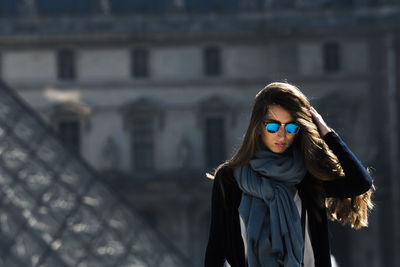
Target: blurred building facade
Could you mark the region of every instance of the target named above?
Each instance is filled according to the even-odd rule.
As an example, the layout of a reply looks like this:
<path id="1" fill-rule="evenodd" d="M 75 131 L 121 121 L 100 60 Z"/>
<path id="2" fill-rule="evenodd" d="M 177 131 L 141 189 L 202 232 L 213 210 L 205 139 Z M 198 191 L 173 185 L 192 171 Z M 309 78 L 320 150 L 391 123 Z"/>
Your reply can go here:
<path id="1" fill-rule="evenodd" d="M 399 117 L 398 101 L 400 45 L 399 40 L 400 6 L 395 0 L 287 0 L 283 1 L 259 0 L 152 0 L 129 1 L 119 0 L 3 0 L 0 4 L 0 77 L 9 84 L 55 128 L 71 149 L 77 151 L 131 201 L 134 206 L 168 237 L 198 266 L 202 265 L 209 224 L 211 180 L 205 179 L 205 172 L 210 171 L 230 155 L 246 130 L 252 101 L 256 93 L 268 82 L 285 79 L 298 85 L 331 125 L 345 140 L 366 166 L 373 166 L 378 191 L 376 195 L 377 209 L 372 215 L 370 228 L 354 233 L 332 228 L 332 235 L 338 235 L 333 244 L 333 251 L 340 266 L 399 266 L 400 261 L 395 252 L 400 250 L 400 200 L 398 175 L 399 149 L 398 133 Z"/>

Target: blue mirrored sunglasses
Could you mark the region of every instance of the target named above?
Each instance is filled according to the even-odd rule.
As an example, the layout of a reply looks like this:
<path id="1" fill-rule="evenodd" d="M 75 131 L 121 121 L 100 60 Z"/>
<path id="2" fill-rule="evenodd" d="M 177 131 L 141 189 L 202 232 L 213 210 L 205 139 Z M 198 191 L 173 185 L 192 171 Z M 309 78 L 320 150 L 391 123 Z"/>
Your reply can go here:
<path id="1" fill-rule="evenodd" d="M 264 122 L 266 129 L 269 133 L 277 133 L 281 125 L 285 125 L 285 129 L 287 133 L 291 134 L 295 134 L 298 132 L 299 128 L 299 127 L 297 124 L 293 123 L 288 123 L 284 124 L 279 122 Z"/>

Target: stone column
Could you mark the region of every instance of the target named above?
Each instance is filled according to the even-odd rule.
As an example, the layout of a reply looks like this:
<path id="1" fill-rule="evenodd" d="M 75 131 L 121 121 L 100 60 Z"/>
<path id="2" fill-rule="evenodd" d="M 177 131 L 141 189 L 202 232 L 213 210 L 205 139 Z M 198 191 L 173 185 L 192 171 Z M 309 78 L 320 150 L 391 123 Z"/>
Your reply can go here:
<path id="1" fill-rule="evenodd" d="M 385 33 L 373 33 L 368 37 L 369 51 L 369 61 L 371 77 L 370 82 L 370 112 L 371 122 L 370 126 L 371 136 L 371 143 L 376 145 L 376 151 L 373 157 L 373 168 L 377 170 L 374 174 L 377 190 L 375 194 L 374 199 L 379 205 L 376 212 L 379 227 L 378 231 L 379 243 L 378 247 L 380 258 L 379 257 L 380 264 L 376 266 L 394 266 L 394 238 L 393 229 L 395 225 L 392 219 L 394 208 L 392 198 L 392 181 L 390 151 L 392 146 L 390 143 L 389 115 L 388 86 L 387 54 L 385 38 Z M 376 121 L 380 122 L 384 119 L 383 127 L 376 127 L 372 122 Z"/>
<path id="2" fill-rule="evenodd" d="M 391 209 L 393 212 L 392 218 L 393 224 L 392 232 L 393 230 L 393 249 L 394 255 L 393 262 L 393 266 L 400 266 L 400 259 L 399 255 L 400 247 L 399 243 L 400 239 L 400 213 L 399 215 L 400 197 L 399 169 L 398 162 L 399 158 L 398 143 L 398 128 L 397 121 L 398 123 L 397 105 L 396 101 L 397 97 L 396 93 L 397 89 L 396 62 L 396 52 L 394 42 L 394 37 L 392 33 L 389 33 L 386 37 L 385 41 L 387 70 L 387 86 L 388 120 L 389 124 L 388 135 L 390 146 L 389 154 L 392 197 L 392 205 Z"/>

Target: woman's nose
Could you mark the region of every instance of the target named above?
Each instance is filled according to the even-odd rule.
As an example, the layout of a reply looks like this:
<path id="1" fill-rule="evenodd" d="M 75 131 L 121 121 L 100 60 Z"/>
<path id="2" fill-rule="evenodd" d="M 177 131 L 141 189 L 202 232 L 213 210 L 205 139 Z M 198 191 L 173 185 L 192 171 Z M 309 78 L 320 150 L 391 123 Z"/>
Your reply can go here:
<path id="1" fill-rule="evenodd" d="M 284 125 L 281 125 L 280 129 L 279 127 L 278 133 L 277 133 L 279 137 L 285 137 L 286 135 L 285 129 Z"/>

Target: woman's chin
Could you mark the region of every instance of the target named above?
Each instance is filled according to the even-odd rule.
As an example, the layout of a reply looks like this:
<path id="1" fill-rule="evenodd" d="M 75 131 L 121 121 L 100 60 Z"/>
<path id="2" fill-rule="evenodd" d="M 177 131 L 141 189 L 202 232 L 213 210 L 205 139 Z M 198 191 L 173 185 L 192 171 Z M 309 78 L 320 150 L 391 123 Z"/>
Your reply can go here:
<path id="1" fill-rule="evenodd" d="M 280 154 L 280 153 L 284 153 L 287 149 L 287 147 L 279 147 L 275 146 L 275 147 L 272 148 L 274 149 L 270 149 L 272 152 Z"/>

